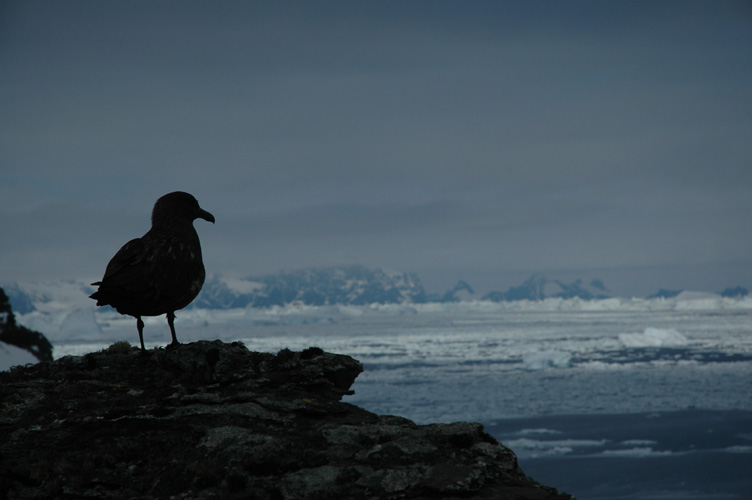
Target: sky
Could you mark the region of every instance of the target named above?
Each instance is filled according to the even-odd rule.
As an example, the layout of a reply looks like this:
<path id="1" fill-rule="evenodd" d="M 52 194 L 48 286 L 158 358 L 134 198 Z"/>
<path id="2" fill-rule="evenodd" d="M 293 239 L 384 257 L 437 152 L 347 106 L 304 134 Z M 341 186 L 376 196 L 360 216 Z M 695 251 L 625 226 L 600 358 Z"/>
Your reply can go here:
<path id="1" fill-rule="evenodd" d="M 284 270 L 357 264 L 418 274 L 429 291 L 443 291 L 462 278 L 479 290 L 505 290 L 537 272 L 561 279 L 600 277 L 614 293 L 644 295 L 662 288 L 716 291 L 738 284 L 752 289 L 752 4 L 748 1 L 319 1 L 315 2 L 69 1 L 4 0 L 0 8 L 0 281 L 97 280 L 121 244 L 148 231 L 151 208 L 158 197 L 174 190 L 190 191 L 216 219 L 216 225 L 196 220 L 208 275 L 259 276 Z"/>

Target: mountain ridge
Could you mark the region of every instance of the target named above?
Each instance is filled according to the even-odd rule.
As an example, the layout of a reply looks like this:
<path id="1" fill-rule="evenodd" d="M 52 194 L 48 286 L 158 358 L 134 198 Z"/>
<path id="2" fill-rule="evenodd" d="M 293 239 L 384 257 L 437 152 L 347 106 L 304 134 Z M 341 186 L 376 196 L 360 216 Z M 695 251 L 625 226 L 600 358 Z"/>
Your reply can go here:
<path id="1" fill-rule="evenodd" d="M 607 299 L 616 297 L 600 279 L 566 281 L 558 279 L 552 279 L 541 273 L 536 273 L 519 285 L 509 287 L 506 291 L 495 290 L 479 295 L 467 281 L 461 280 L 444 293 L 427 293 L 417 273 L 389 272 L 364 266 L 310 268 L 293 271 L 285 271 L 257 277 L 230 278 L 215 274 L 206 281 L 200 294 L 188 308 L 205 309 L 264 308 L 297 304 L 312 306 L 342 305 L 448 303 L 476 300 L 499 302 L 531 301 L 537 302 L 552 298 L 591 300 Z M 69 280 L 58 280 L 50 283 L 0 283 L 7 293 L 13 310 L 18 314 L 29 314 L 39 309 L 50 310 L 92 309 L 92 302 L 88 297 L 92 290 L 91 286 L 81 281 Z M 722 297 L 744 297 L 749 294 L 747 288 L 735 286 L 717 293 Z M 646 298 L 651 299 L 666 299 L 678 296 L 682 291 L 662 289 Z"/>
<path id="2" fill-rule="evenodd" d="M 488 300 L 496 302 L 525 300 L 540 301 L 549 298 L 561 298 L 565 299 L 577 297 L 584 300 L 597 300 L 615 297 L 600 279 L 594 278 L 588 284 L 579 278 L 570 283 L 555 279 L 550 279 L 543 274 L 537 273 L 520 285 L 511 287 L 505 292 L 493 291 L 483 296 L 482 300 Z"/>
<path id="3" fill-rule="evenodd" d="M 364 266 L 351 266 L 347 267 L 313 268 L 289 272 L 285 271 L 261 277 L 252 277 L 233 280 L 232 285 L 216 275 L 209 279 L 194 303 L 194 307 L 214 308 L 260 307 L 281 306 L 292 303 L 301 303 L 305 305 L 318 306 L 339 304 L 356 305 L 364 305 L 374 303 L 418 303 L 426 301 L 426 293 L 418 276 L 413 273 L 388 273 L 380 269 L 371 269 Z"/>

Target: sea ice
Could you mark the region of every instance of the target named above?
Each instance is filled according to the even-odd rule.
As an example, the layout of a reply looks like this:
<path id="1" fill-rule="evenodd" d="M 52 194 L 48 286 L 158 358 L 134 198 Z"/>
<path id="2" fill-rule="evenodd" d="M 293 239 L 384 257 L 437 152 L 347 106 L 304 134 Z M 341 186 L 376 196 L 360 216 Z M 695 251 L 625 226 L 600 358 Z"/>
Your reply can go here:
<path id="1" fill-rule="evenodd" d="M 540 440 L 525 438 L 520 439 L 506 440 L 505 445 L 513 449 L 520 459 L 548 457 L 581 453 L 585 450 L 595 449 L 604 447 L 608 442 L 604 439 L 600 440 L 578 439 Z"/>
<path id="2" fill-rule="evenodd" d="M 611 457 L 624 457 L 641 458 L 661 456 L 669 456 L 677 453 L 667 450 L 661 451 L 657 451 L 650 447 L 636 447 L 628 449 L 605 450 L 598 456 Z"/>

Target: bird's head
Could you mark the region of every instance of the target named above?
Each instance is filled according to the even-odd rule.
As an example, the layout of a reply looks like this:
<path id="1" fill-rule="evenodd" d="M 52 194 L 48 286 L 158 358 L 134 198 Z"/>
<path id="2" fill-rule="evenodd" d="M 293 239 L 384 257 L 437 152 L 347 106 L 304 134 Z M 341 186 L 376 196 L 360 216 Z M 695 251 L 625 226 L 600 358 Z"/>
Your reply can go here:
<path id="1" fill-rule="evenodd" d="M 177 191 L 167 194 L 159 198 L 155 204 L 152 213 L 152 226 L 170 226 L 184 222 L 192 223 L 195 219 L 200 218 L 213 223 L 215 222 L 214 216 L 200 207 L 197 200 L 189 193 Z"/>

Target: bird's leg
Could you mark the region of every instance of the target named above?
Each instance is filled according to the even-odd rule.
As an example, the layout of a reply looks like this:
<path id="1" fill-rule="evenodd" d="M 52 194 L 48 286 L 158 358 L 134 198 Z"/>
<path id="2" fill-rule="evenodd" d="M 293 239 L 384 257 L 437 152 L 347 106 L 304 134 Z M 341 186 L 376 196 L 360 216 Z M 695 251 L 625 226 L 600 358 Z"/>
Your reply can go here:
<path id="1" fill-rule="evenodd" d="M 140 316 L 137 316 L 137 327 L 139 335 L 140 343 L 142 352 L 145 352 L 145 349 L 143 337 L 143 332 L 144 324 Z"/>
<path id="2" fill-rule="evenodd" d="M 175 316 L 174 311 L 171 311 L 167 313 L 167 318 L 168 324 L 170 328 L 172 337 L 172 341 L 171 346 L 175 346 L 179 345 L 179 343 L 177 339 L 175 330 L 174 323 Z"/>

